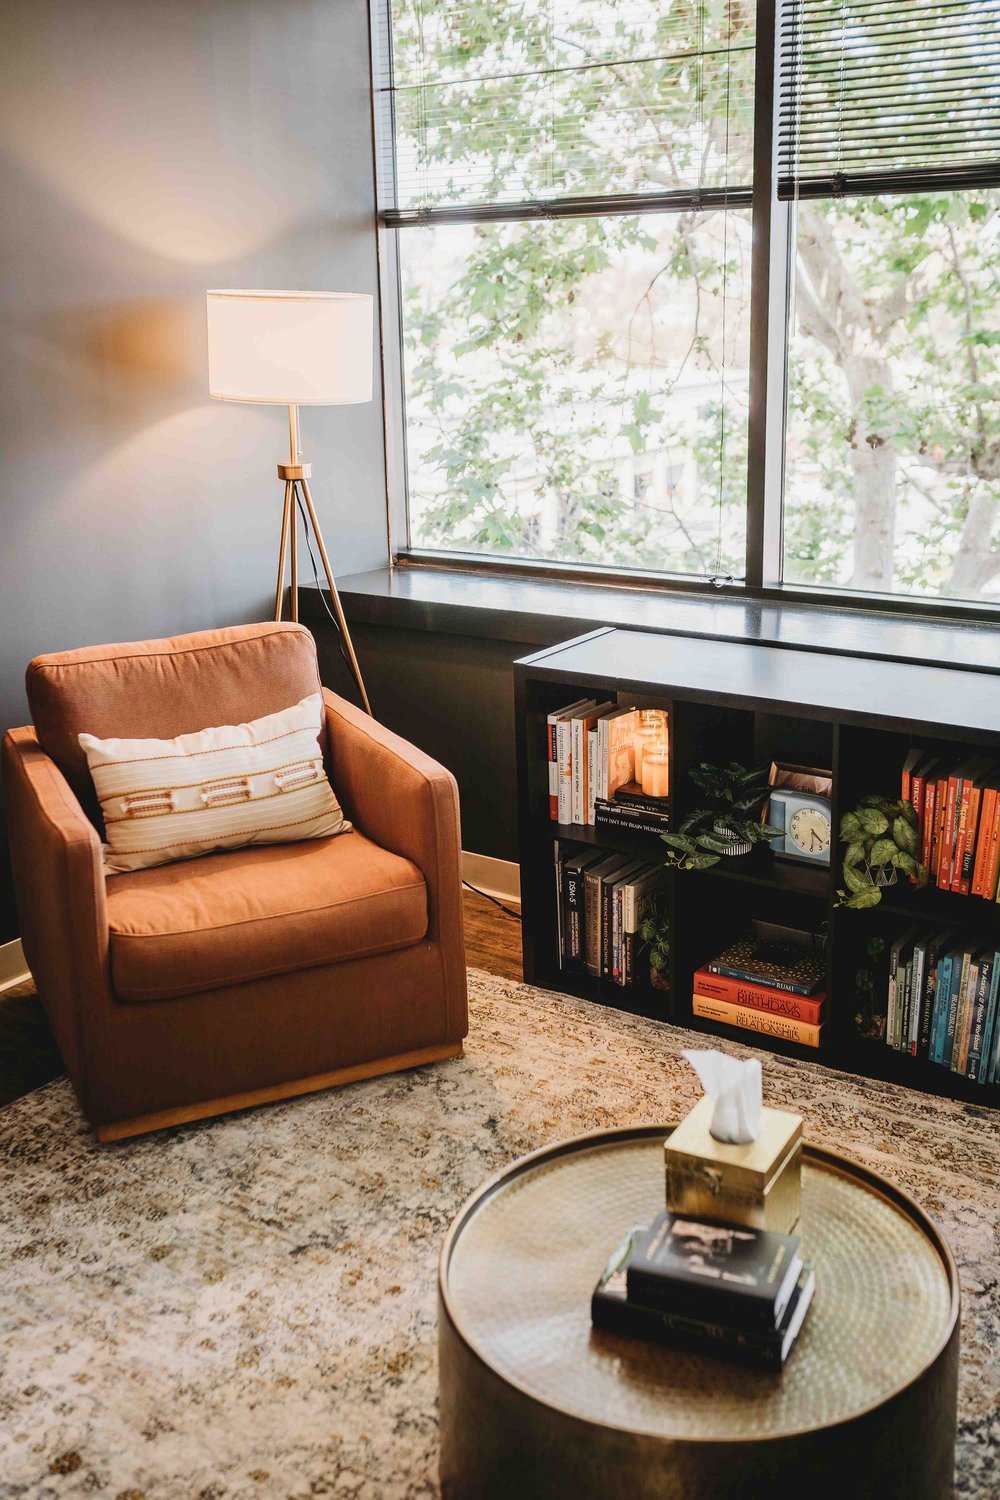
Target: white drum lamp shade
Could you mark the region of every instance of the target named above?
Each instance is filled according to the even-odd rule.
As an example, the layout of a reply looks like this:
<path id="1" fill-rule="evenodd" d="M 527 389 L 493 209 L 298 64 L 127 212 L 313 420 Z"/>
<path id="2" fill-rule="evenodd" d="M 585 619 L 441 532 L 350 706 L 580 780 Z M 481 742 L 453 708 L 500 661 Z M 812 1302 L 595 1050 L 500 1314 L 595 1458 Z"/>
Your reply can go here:
<path id="1" fill-rule="evenodd" d="M 363 403 L 372 400 L 373 356 L 373 298 L 370 294 L 252 290 L 210 290 L 207 295 L 209 394 L 216 399 L 292 406 Z"/>

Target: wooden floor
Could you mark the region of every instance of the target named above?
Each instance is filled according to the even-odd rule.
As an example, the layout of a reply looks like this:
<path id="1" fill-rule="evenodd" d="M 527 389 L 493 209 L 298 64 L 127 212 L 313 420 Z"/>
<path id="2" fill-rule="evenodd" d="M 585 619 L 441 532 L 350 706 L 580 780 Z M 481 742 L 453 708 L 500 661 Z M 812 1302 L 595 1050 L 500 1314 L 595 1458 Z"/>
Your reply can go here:
<path id="1" fill-rule="evenodd" d="M 60 1058 L 40 1005 L 29 983 L 0 994 L 0 1107 L 61 1075 L 63 1070 Z M 520 922 L 479 895 L 465 891 L 464 902 L 467 958 L 468 965 L 505 977 L 521 978 Z"/>

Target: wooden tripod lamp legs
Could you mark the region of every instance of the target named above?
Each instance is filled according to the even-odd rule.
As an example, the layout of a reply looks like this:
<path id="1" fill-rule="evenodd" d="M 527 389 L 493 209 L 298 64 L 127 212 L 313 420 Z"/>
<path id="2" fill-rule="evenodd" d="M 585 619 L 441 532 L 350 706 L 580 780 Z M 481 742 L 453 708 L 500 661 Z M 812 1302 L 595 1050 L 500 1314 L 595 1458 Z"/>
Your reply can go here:
<path id="1" fill-rule="evenodd" d="M 312 531 L 315 537 L 325 571 L 333 608 L 341 633 L 347 656 L 366 712 L 371 715 L 372 711 L 339 596 L 320 525 L 308 486 L 308 479 L 311 475 L 311 464 L 278 464 L 278 476 L 285 481 L 285 492 L 275 605 L 275 620 L 282 620 L 286 558 L 291 557 L 290 617 L 294 622 L 298 619 L 297 539 L 297 500 L 300 492 Z"/>

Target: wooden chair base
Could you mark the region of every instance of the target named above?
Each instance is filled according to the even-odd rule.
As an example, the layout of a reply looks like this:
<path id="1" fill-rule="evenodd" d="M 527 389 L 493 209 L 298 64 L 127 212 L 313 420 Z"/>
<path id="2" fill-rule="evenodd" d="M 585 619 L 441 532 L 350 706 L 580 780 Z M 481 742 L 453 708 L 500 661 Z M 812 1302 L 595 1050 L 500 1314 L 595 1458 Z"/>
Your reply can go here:
<path id="1" fill-rule="evenodd" d="M 381 1076 L 462 1055 L 464 1046 L 459 1042 L 436 1045 L 242 1093 L 204 1101 L 97 1126 L 96 1131 L 99 1141 L 104 1144 L 111 1143 L 189 1122 L 302 1095 L 370 1078 Z"/>

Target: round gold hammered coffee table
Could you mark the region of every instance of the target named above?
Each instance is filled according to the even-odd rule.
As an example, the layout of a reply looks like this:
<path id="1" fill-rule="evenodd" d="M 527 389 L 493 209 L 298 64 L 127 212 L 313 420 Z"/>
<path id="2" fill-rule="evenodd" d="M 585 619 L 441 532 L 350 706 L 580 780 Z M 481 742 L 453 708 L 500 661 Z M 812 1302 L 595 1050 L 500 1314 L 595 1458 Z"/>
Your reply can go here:
<path id="1" fill-rule="evenodd" d="M 631 1224 L 648 1222 L 664 1203 L 663 1143 L 670 1126 L 620 1130 L 579 1137 L 525 1157 L 486 1183 L 463 1207 L 445 1239 L 439 1274 L 441 1477 L 444 1500 L 714 1500 L 837 1496 L 839 1500 L 941 1497 L 952 1494 L 957 1391 L 959 1290 L 951 1252 L 930 1221 L 907 1196 L 854 1162 L 816 1147 L 805 1146 L 800 1235 L 817 1277 L 817 1291 L 802 1333 L 782 1375 L 762 1372 L 591 1330 L 588 1300 L 602 1267 Z"/>

